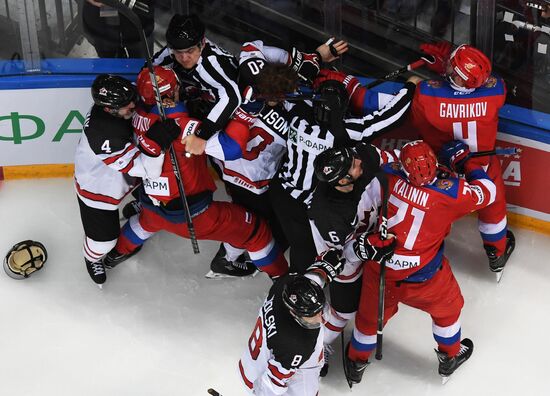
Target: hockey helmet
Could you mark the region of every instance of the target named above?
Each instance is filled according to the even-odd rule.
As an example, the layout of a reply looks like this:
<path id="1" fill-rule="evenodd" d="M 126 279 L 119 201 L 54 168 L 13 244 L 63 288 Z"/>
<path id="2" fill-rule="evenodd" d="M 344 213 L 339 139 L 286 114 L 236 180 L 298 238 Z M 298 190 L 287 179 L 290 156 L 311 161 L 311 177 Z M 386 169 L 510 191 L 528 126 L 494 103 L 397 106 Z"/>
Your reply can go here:
<path id="1" fill-rule="evenodd" d="M 331 114 L 338 119 L 343 119 L 348 107 L 349 101 L 349 96 L 343 83 L 335 80 L 326 80 L 320 84 L 315 91 L 315 94 L 319 96 L 318 99 L 314 99 L 313 104 L 313 111 L 316 122 L 321 125 L 330 123 L 331 118 Z"/>
<path id="2" fill-rule="evenodd" d="M 346 177 L 353 163 L 354 158 L 356 157 L 356 153 L 354 149 L 345 147 L 347 148 L 332 148 L 324 151 L 317 156 L 314 161 L 314 171 L 316 176 L 320 181 L 325 182 L 333 186 L 337 186 L 340 179 Z"/>
<path id="3" fill-rule="evenodd" d="M 303 318 L 313 317 L 323 310 L 326 300 L 325 294 L 320 286 L 312 280 L 302 275 L 293 275 L 283 287 L 282 298 L 285 305 L 294 319 L 303 327 L 309 329 L 319 328 L 322 323 L 311 323 Z"/>
<path id="4" fill-rule="evenodd" d="M 178 88 L 179 82 L 176 74 L 172 68 L 161 66 L 154 66 L 154 73 L 156 78 L 157 84 L 161 98 L 167 97 L 173 99 Z M 152 105 L 156 103 L 155 87 L 154 86 L 151 79 L 149 70 L 146 68 L 139 73 L 137 80 L 137 90 L 142 100 L 145 104 Z"/>
<path id="5" fill-rule="evenodd" d="M 10 250 L 5 257 L 3 265 L 6 274 L 12 278 L 18 280 L 28 278 L 33 273 L 41 269 L 47 260 L 47 252 L 44 246 L 40 242 L 29 240 L 25 240 L 14 245 Z"/>
<path id="6" fill-rule="evenodd" d="M 416 186 L 422 186 L 430 183 L 435 179 L 438 165 L 436 156 L 430 146 L 422 140 L 416 140 L 405 144 L 401 150 L 399 159 L 403 170 L 412 184 Z"/>
<path id="7" fill-rule="evenodd" d="M 198 16 L 194 14 L 186 15 L 177 14 L 172 17 L 169 23 L 166 33 L 166 38 L 167 46 L 172 49 L 179 50 L 187 49 L 199 44 L 203 39 L 205 35 L 205 26 Z"/>
<path id="8" fill-rule="evenodd" d="M 449 63 L 452 69 L 451 73 L 447 75 L 453 84 L 453 77 L 456 73 L 463 81 L 462 87 L 463 86 L 468 89 L 474 89 L 479 87 L 485 83 L 491 74 L 491 63 L 485 54 L 473 46 L 467 45 L 461 45 L 452 52 L 450 56 Z"/>
<path id="9" fill-rule="evenodd" d="M 136 87 L 131 82 L 124 78 L 119 76 L 108 74 L 102 74 L 97 76 L 92 85 L 91 90 L 95 105 L 108 107 L 114 110 L 117 110 L 128 105 L 137 100 L 137 94 Z"/>

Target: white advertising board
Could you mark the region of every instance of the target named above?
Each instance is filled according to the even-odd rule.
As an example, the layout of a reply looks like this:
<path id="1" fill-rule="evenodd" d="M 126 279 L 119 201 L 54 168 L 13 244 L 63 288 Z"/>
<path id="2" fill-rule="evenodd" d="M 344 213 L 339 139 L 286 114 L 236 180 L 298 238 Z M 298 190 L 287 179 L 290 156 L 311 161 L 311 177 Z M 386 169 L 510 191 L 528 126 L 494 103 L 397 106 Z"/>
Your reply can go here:
<path id="1" fill-rule="evenodd" d="M 87 113 L 93 104 L 89 88 L 46 88 L 38 89 L 0 90 L 0 166 L 48 164 L 65 164 L 74 162 L 74 154 L 76 145 L 80 137 L 83 123 Z"/>

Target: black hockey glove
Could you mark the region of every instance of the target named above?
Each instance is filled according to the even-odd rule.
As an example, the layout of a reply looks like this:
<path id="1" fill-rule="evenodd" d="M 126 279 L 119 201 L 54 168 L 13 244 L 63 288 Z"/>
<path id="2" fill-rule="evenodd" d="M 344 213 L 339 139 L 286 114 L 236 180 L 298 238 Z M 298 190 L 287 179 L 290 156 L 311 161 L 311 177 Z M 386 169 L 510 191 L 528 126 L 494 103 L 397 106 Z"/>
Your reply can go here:
<path id="1" fill-rule="evenodd" d="M 146 133 L 145 136 L 149 139 L 155 142 L 162 150 L 166 150 L 177 137 L 181 134 L 181 130 L 179 126 L 174 119 L 169 118 L 163 121 L 158 121 L 153 124 Z"/>
<path id="2" fill-rule="evenodd" d="M 396 243 L 396 239 L 394 235 L 388 234 L 388 239 L 382 239 L 379 232 L 372 232 L 370 233 L 366 232 L 359 235 L 353 245 L 353 249 L 356 255 L 360 260 L 365 261 L 370 260 L 380 262 L 387 259 L 393 255 Z"/>
<path id="3" fill-rule="evenodd" d="M 187 109 L 190 116 L 199 120 L 204 120 L 209 114 L 213 107 L 213 103 L 210 102 L 201 98 L 194 98 L 196 99 L 191 99 L 186 102 Z"/>
<path id="4" fill-rule="evenodd" d="M 289 52 L 288 66 L 292 69 L 297 72 L 300 79 L 309 84 L 311 84 L 316 77 L 320 71 L 320 62 L 321 56 L 317 53 L 306 53 L 298 51 L 296 48 L 292 48 Z"/>
<path id="5" fill-rule="evenodd" d="M 326 282 L 330 282 L 340 274 L 344 268 L 345 260 L 341 255 L 341 251 L 332 248 L 322 253 L 322 254 L 317 257 L 315 262 L 311 266 L 307 268 L 306 272 L 315 272 L 319 274 Z"/>

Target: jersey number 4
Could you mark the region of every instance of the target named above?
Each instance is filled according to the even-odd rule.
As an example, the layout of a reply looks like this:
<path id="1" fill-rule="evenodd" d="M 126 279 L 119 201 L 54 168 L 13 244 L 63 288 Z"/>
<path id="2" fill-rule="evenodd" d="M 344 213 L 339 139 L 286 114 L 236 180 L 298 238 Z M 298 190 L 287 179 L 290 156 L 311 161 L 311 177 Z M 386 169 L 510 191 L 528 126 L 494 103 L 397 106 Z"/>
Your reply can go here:
<path id="1" fill-rule="evenodd" d="M 410 205 L 396 197 L 391 195 L 388 201 L 397 208 L 397 212 L 395 215 L 388 219 L 388 229 L 391 229 L 404 221 L 406 217 L 409 217 L 409 207 L 411 207 L 410 214 L 413 218 L 410 228 L 406 233 L 407 237 L 404 244 L 404 248 L 408 250 L 412 250 L 419 233 L 424 218 L 425 212 Z"/>
<path id="2" fill-rule="evenodd" d="M 453 122 L 453 130 L 454 138 L 461 141 L 465 143 L 469 146 L 471 152 L 478 152 L 477 139 L 477 121 L 468 121 L 466 122 Z"/>

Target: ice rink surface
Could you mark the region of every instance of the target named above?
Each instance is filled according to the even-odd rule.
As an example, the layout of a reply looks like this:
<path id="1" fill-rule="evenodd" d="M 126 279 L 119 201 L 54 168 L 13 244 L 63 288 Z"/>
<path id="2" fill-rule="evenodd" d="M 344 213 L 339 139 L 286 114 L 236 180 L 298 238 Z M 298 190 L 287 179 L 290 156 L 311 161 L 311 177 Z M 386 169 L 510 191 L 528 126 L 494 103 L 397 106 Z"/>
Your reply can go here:
<path id="1" fill-rule="evenodd" d="M 3 256 L 13 244 L 26 239 L 36 239 L 46 246 L 49 257 L 44 269 L 25 280 L 15 281 L 0 271 L 0 396 L 202 396 L 210 386 L 225 396 L 245 394 L 238 377 L 236 365 L 250 335 L 260 305 L 271 282 L 264 273 L 249 279 L 211 280 L 203 278 L 219 245 L 214 242 L 200 242 L 201 255 L 193 256 L 190 241 L 165 233 L 154 236 L 139 254 L 108 273 L 108 280 L 101 291 L 87 276 L 81 252 L 82 232 L 77 204 L 71 179 L 8 181 L 0 184 L 0 251 Z M 446 385 L 441 385 L 431 330 L 431 320 L 427 314 L 402 306 L 398 315 L 390 321 L 384 332 L 384 359 L 369 365 L 361 383 L 353 388 L 354 395 L 460 395 L 549 395 L 548 363 L 548 330 L 550 326 L 550 237 L 514 228 L 517 245 L 499 285 L 489 271 L 474 217 L 468 217 L 454 225 L 446 250 L 466 301 L 462 317 L 462 334 L 475 342 L 473 357 L 458 370 Z M 328 376 L 322 380 L 320 396 L 346 395 L 350 393 L 343 375 L 338 342 Z"/>

